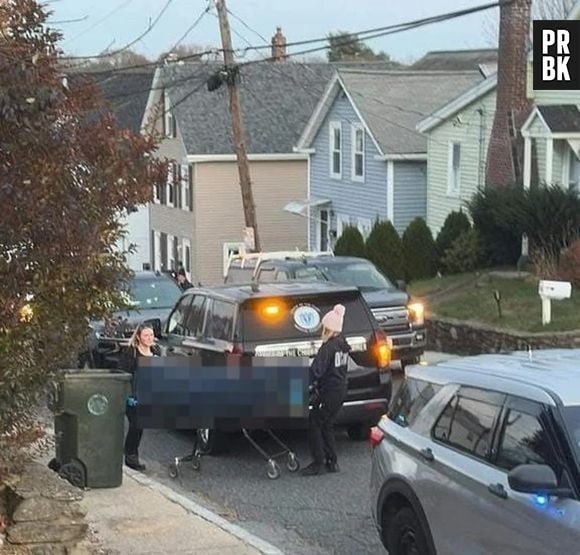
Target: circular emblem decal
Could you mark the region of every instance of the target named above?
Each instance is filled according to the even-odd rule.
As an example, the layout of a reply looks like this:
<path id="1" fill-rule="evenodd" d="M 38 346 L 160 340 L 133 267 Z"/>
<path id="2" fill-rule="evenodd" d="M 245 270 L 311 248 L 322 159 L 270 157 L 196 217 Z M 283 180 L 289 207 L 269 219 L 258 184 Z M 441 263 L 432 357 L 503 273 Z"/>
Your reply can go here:
<path id="1" fill-rule="evenodd" d="M 293 317 L 296 329 L 305 332 L 311 332 L 320 327 L 321 317 L 317 308 L 311 305 L 299 305 L 293 309 Z"/>
<path id="2" fill-rule="evenodd" d="M 95 394 L 90 397 L 87 403 L 87 407 L 89 412 L 93 415 L 98 416 L 102 416 L 107 412 L 108 408 L 108 399 L 104 395 L 100 394 Z"/>

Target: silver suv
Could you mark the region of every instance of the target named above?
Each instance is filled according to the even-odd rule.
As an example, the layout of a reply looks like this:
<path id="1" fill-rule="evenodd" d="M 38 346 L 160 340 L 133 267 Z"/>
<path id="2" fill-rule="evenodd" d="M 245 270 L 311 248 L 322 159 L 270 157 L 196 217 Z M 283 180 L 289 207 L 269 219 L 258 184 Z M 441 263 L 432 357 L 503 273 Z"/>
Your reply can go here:
<path id="1" fill-rule="evenodd" d="M 371 434 L 372 460 L 371 487 L 373 515 L 383 543 L 391 555 L 406 554 L 572 554 L 580 551 L 580 350 L 549 350 L 530 353 L 519 352 L 509 355 L 485 355 L 454 360 L 434 366 L 414 366 L 407 368 L 407 376 L 389 410 Z"/>

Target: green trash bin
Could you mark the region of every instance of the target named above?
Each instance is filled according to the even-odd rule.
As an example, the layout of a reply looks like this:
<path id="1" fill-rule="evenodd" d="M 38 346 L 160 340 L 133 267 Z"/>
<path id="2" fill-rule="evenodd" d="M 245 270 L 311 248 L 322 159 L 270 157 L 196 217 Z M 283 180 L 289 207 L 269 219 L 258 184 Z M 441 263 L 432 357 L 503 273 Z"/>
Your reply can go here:
<path id="1" fill-rule="evenodd" d="M 122 485 L 125 405 L 127 397 L 130 393 L 131 374 L 116 370 L 83 369 L 65 371 L 60 380 L 54 382 L 49 404 L 55 416 L 56 457 L 48 465 L 76 487 L 102 488 L 113 488 Z"/>

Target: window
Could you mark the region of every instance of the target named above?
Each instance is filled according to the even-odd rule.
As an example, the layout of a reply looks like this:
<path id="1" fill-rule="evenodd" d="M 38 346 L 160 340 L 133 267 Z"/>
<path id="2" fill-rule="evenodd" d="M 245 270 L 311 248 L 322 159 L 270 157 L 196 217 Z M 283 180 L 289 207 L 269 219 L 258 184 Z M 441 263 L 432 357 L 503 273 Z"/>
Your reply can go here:
<path id="1" fill-rule="evenodd" d="M 331 122 L 329 127 L 330 133 L 330 176 L 334 178 L 340 179 L 342 175 L 342 130 L 340 122 Z"/>
<path id="2" fill-rule="evenodd" d="M 358 218 L 357 226 L 364 239 L 366 240 L 370 234 L 372 230 L 372 222 L 370 219 Z"/>
<path id="3" fill-rule="evenodd" d="M 498 451 L 497 466 L 508 471 L 522 464 L 546 464 L 552 467 L 558 476 L 560 472 L 560 466 L 556 461 L 548 435 L 537 417 L 514 409 L 508 410 L 504 423 Z"/>
<path id="4" fill-rule="evenodd" d="M 175 270 L 176 261 L 175 256 L 174 237 L 171 235 L 167 235 L 167 270 Z"/>
<path id="5" fill-rule="evenodd" d="M 191 211 L 191 186 L 189 174 L 189 167 L 186 163 L 181 166 L 181 201 L 180 206 L 185 210 Z"/>
<path id="6" fill-rule="evenodd" d="M 275 280 L 285 282 L 289 280 L 289 276 L 287 272 L 285 271 L 281 271 L 281 270 L 276 273 L 276 275 Z"/>
<path id="7" fill-rule="evenodd" d="M 570 190 L 576 192 L 578 195 L 580 192 L 580 160 L 572 150 L 569 155 L 570 159 L 569 172 L 568 186 Z"/>
<path id="8" fill-rule="evenodd" d="M 161 201 L 161 186 L 160 184 L 156 184 L 154 187 L 154 203 L 155 203 L 159 204 Z"/>
<path id="9" fill-rule="evenodd" d="M 175 203 L 175 182 L 177 178 L 176 164 L 172 162 L 169 164 L 168 171 L 167 181 L 166 198 L 166 202 L 167 206 L 173 207 Z"/>
<path id="10" fill-rule="evenodd" d="M 490 454 L 494 424 L 500 409 L 501 401 L 497 403 L 487 402 L 481 398 L 481 393 L 477 399 L 460 394 L 453 397 L 450 401 L 434 426 L 433 433 L 434 438 L 438 440 L 481 459 L 487 459 Z M 491 394 L 492 399 L 501 396 Z"/>
<path id="11" fill-rule="evenodd" d="M 365 134 L 363 126 L 359 124 L 352 124 L 352 181 L 364 181 L 365 161 L 364 153 L 365 145 Z"/>
<path id="12" fill-rule="evenodd" d="M 167 138 L 176 138 L 176 121 L 174 116 L 171 110 L 171 104 L 168 93 L 164 90 L 164 100 L 163 104 L 164 114 L 164 133 Z"/>
<path id="13" fill-rule="evenodd" d="M 411 426 L 421 411 L 442 387 L 427 381 L 408 378 L 401 387 L 397 396 L 394 401 L 389 413 L 389 417 L 397 423 L 403 426 Z"/>
<path id="14" fill-rule="evenodd" d="M 209 338 L 226 341 L 232 341 L 233 337 L 235 308 L 234 304 L 222 301 L 214 300 L 212 307 L 211 314 L 209 318 L 207 335 Z"/>
<path id="15" fill-rule="evenodd" d="M 153 231 L 153 270 L 157 271 L 161 270 L 162 264 L 161 239 L 161 234 L 157 231 Z"/>
<path id="16" fill-rule="evenodd" d="M 202 336 L 203 330 L 205 311 L 206 298 L 197 294 L 193 300 L 193 302 L 189 311 L 186 323 L 186 333 L 189 337 L 198 338 Z"/>
<path id="17" fill-rule="evenodd" d="M 318 247 L 320 251 L 327 251 L 329 246 L 329 233 L 328 210 L 320 210 L 319 215 L 319 228 Z"/>
<path id="18" fill-rule="evenodd" d="M 448 189 L 447 191 L 448 195 L 457 196 L 460 192 L 460 179 L 461 147 L 460 143 L 449 143 L 448 178 Z"/>
<path id="19" fill-rule="evenodd" d="M 190 239 L 184 238 L 182 240 L 182 260 L 186 273 L 189 275 L 191 271 L 191 243 Z"/>
<path id="20" fill-rule="evenodd" d="M 167 333 L 175 335 L 185 335 L 185 321 L 188 314 L 188 310 L 192 302 L 193 296 L 189 295 L 181 299 L 169 318 L 167 329 Z"/>

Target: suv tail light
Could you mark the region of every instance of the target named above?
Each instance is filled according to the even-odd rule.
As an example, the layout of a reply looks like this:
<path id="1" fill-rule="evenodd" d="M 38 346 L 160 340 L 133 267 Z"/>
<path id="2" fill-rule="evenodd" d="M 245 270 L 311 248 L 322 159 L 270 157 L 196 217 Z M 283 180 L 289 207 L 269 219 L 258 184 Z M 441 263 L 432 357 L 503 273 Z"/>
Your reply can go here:
<path id="1" fill-rule="evenodd" d="M 236 343 L 232 343 L 226 348 L 226 352 L 230 354 L 241 355 L 245 353 L 240 345 L 241 344 Z"/>
<path id="2" fill-rule="evenodd" d="M 392 344 L 385 334 L 382 330 L 376 330 L 373 335 L 371 342 L 371 348 L 374 356 L 375 356 L 379 369 L 387 369 L 391 362 L 392 348 Z"/>
<path id="3" fill-rule="evenodd" d="M 375 448 L 380 444 L 384 437 L 384 434 L 382 430 L 378 427 L 373 427 L 370 432 L 369 441 L 371 449 Z"/>

